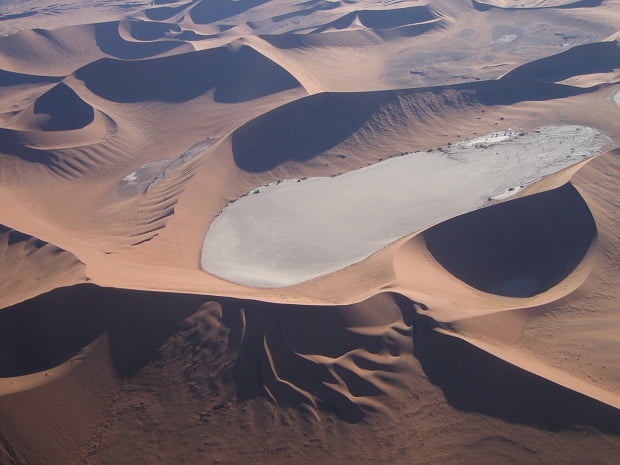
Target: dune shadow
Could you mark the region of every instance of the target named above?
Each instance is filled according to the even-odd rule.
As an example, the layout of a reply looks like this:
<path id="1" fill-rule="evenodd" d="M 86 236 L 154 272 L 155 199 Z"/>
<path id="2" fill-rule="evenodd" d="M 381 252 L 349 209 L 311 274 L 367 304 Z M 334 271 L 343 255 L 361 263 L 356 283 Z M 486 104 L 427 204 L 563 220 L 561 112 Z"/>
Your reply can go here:
<path id="1" fill-rule="evenodd" d="M 591 8 L 596 7 L 602 4 L 604 0 L 578 0 L 563 5 L 544 7 L 537 6 L 527 7 L 506 7 L 493 5 L 492 2 L 483 2 L 472 0 L 472 4 L 477 11 L 486 11 L 497 8 L 508 10 L 537 9 L 561 9 L 584 8 Z"/>
<path id="2" fill-rule="evenodd" d="M 247 321 L 246 331 L 237 361 L 234 376 L 237 393 L 240 400 L 262 397 L 274 400 L 279 405 L 286 405 L 298 408 L 316 403 L 319 408 L 335 412 L 340 419 L 349 423 L 358 423 L 366 414 L 362 406 L 356 402 L 356 398 L 380 395 L 382 391 L 371 379 L 351 370 L 340 360 L 349 358 L 351 353 L 355 352 L 354 363 L 371 373 L 375 370 L 395 371 L 388 363 L 381 364 L 363 357 L 361 350 L 370 354 L 379 354 L 386 350 L 397 351 L 380 335 L 361 334 L 350 330 L 351 319 L 355 320 L 369 307 L 374 311 L 386 310 L 386 304 L 397 308 L 390 297 L 374 297 L 364 304 L 328 308 L 318 306 L 275 304 L 251 301 L 236 301 L 244 308 Z M 319 362 L 314 357 L 331 362 Z"/>
<path id="3" fill-rule="evenodd" d="M 110 59 L 101 59 L 79 70 L 76 74 L 93 93 L 112 101 L 124 103 L 132 103 L 146 101 L 161 101 L 175 103 L 186 102 L 214 89 L 214 97 L 217 102 L 228 103 L 237 103 L 255 99 L 299 86 L 298 82 L 284 69 L 250 47 L 242 47 L 237 50 L 225 47 L 165 57 L 135 61 L 125 61 Z"/>
<path id="4" fill-rule="evenodd" d="M 35 15 L 39 12 L 36 11 L 28 11 L 26 12 L 11 14 L 0 15 L 0 21 L 3 21 L 12 20 L 24 18 Z"/>
<path id="5" fill-rule="evenodd" d="M 410 7 L 384 10 L 363 10 L 358 12 L 358 17 L 361 23 L 366 27 L 373 29 L 390 29 L 422 22 L 430 21 L 437 18 L 436 14 L 427 6 L 414 6 Z"/>
<path id="6" fill-rule="evenodd" d="M 60 288 L 5 309 L 0 310 L 0 377 L 19 376 L 51 368 L 69 359 L 104 332 L 106 318 L 92 298 L 95 287 L 89 285 Z"/>
<path id="7" fill-rule="evenodd" d="M 582 427 L 592 427 L 609 434 L 620 435 L 620 411 L 615 408 L 547 380 L 508 363 L 462 340 L 435 331 L 436 324 L 431 318 L 416 314 L 413 318 L 413 333 L 414 353 L 430 382 L 441 388 L 449 404 L 460 410 L 480 413 L 498 418 L 504 421 L 529 425 L 554 431 Z M 411 302 L 400 295 L 397 300 L 405 312 L 413 312 Z"/>
<path id="8" fill-rule="evenodd" d="M 609 73 L 620 67 L 620 46 L 615 42 L 597 42 L 573 47 L 561 53 L 530 62 L 516 68 L 505 75 L 502 80 L 516 79 L 549 81 L 560 81 L 575 76 L 598 73 Z"/>
<path id="9" fill-rule="evenodd" d="M 469 89 L 475 92 L 476 100 L 482 104 L 487 105 L 510 105 L 525 101 L 544 101 L 565 98 L 593 92 L 597 88 L 583 88 L 551 83 L 537 82 L 534 80 L 523 80 L 502 79 L 498 80 L 484 81 L 473 83 L 468 83 L 461 85 L 465 89 Z"/>
<path id="10" fill-rule="evenodd" d="M 184 5 L 170 7 L 166 6 L 158 6 L 144 10 L 146 17 L 151 20 L 158 21 L 164 21 L 170 19 L 188 8 L 188 4 L 182 4 Z M 158 3 L 154 3 L 154 5 L 158 5 Z"/>
<path id="11" fill-rule="evenodd" d="M 158 351 L 162 344 L 181 327 L 183 320 L 196 311 L 205 300 L 205 296 L 101 288 L 90 284 L 81 284 L 54 290 L 10 307 L 0 310 L 0 377 L 18 376 L 51 368 L 69 359 L 100 335 L 107 331 L 110 343 L 112 361 L 117 374 L 122 377 L 131 377 L 146 365 L 158 357 Z"/>
<path id="12" fill-rule="evenodd" d="M 108 290 L 101 298 L 108 311 L 109 315 L 107 328 L 110 342 L 112 358 L 117 373 L 122 377 L 132 377 L 146 365 L 158 358 L 160 348 L 166 340 L 181 329 L 184 319 L 194 313 L 207 298 L 199 295 L 165 293 L 161 292 L 149 292 L 118 290 Z"/>
<path id="13" fill-rule="evenodd" d="M 492 206 L 450 219 L 424 232 L 424 237 L 429 251 L 440 264 L 460 280 L 482 291 L 512 297 L 527 297 L 546 291 L 566 278 L 582 261 L 596 235 L 596 225 L 587 204 L 571 184 L 566 184 L 560 188 Z"/>
<path id="14" fill-rule="evenodd" d="M 44 131 L 59 131 L 81 129 L 94 120 L 94 111 L 93 107 L 84 101 L 77 95 L 73 89 L 63 83 L 60 83 L 44 94 L 35 101 L 33 109 L 33 116 L 42 118 L 37 128 Z"/>
<path id="15" fill-rule="evenodd" d="M 308 16 L 318 11 L 324 11 L 336 9 L 340 7 L 337 1 L 332 3 L 328 2 L 323 3 L 316 3 L 311 6 L 295 11 L 275 16 L 271 19 L 275 22 L 279 22 L 291 20 L 291 19 L 301 17 Z M 306 6 L 301 4 L 298 6 Z"/>
<path id="16" fill-rule="evenodd" d="M 26 84 L 50 84 L 58 82 L 62 78 L 45 76 L 33 75 L 18 73 L 0 69 L 0 87 L 5 87 L 16 86 Z"/>
<path id="17" fill-rule="evenodd" d="M 0 244 L 5 241 L 5 245 L 9 246 L 34 239 L 34 244 L 36 248 L 40 248 L 47 243 L 38 239 L 34 238 L 29 235 L 5 226 L 0 223 Z"/>
<path id="18" fill-rule="evenodd" d="M 95 37 L 97 45 L 104 53 L 114 57 L 127 60 L 144 58 L 163 54 L 183 45 L 180 41 L 166 41 L 162 40 L 153 42 L 129 42 L 122 38 L 119 33 L 119 22 L 108 22 L 95 24 Z"/>
<path id="19" fill-rule="evenodd" d="M 372 92 L 364 95 L 353 93 L 324 93 L 304 98 L 282 106 L 247 123 L 232 134 L 232 145 L 235 162 L 241 169 L 252 172 L 260 172 L 269 170 L 286 161 L 306 161 L 335 146 L 353 134 L 386 102 L 382 92 Z"/>
<path id="20" fill-rule="evenodd" d="M 169 38 L 169 35 L 176 35 L 181 32 L 181 27 L 176 24 L 148 21 L 129 21 L 127 24 L 130 29 L 132 37 L 141 41 L 152 41 Z"/>
<path id="21" fill-rule="evenodd" d="M 437 99 L 444 108 L 452 106 L 466 107 L 475 103 L 486 105 L 508 105 L 523 101 L 547 100 L 577 95 L 591 90 L 562 85 L 521 81 L 483 81 L 451 86 L 383 91 L 315 94 L 281 106 L 250 121 L 236 130 L 232 135 L 232 149 L 236 164 L 245 171 L 260 172 L 269 170 L 287 161 L 307 161 L 334 147 L 357 133 L 367 121 L 376 116 L 381 121 L 391 118 L 404 128 L 408 125 L 421 119 L 430 111 L 437 112 L 442 108 L 426 108 L 429 99 Z M 385 131 L 375 129 L 366 131 L 376 144 Z"/>
<path id="22" fill-rule="evenodd" d="M 228 18 L 242 13 L 257 6 L 264 4 L 270 0 L 238 0 L 234 1 L 228 0 L 203 0 L 198 2 L 190 11 L 190 18 L 197 24 L 208 24 Z"/>

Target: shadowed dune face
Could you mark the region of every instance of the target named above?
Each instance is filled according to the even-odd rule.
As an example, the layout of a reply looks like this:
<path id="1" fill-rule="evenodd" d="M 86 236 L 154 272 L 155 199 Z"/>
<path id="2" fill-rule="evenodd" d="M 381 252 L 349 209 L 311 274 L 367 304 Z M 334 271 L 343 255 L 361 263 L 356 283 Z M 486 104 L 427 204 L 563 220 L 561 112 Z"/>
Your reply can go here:
<path id="1" fill-rule="evenodd" d="M 118 375 L 130 379 L 146 367 L 167 358 L 188 363 L 185 382 L 203 382 L 197 392 L 208 392 L 208 384 L 224 382 L 235 391 L 239 402 L 261 396 L 283 406 L 334 410 L 347 422 L 358 422 L 364 416 L 365 404 L 357 399 L 383 394 L 398 370 L 398 355 L 410 349 L 410 331 L 402 323 L 401 310 L 386 293 L 359 304 L 329 309 L 316 306 L 291 306 L 223 298 L 217 302 L 203 296 L 104 289 L 89 284 L 58 289 L 5 309 L 0 314 L 0 378 L 18 376 L 50 369 L 71 358 L 103 332 L 108 334 L 112 359 Z M 218 369 L 209 373 L 210 379 L 200 378 L 205 366 Z"/>
<path id="2" fill-rule="evenodd" d="M 498 8 L 510 10 L 529 9 L 540 9 L 557 8 L 561 9 L 578 8 L 592 8 L 600 5 L 604 0 L 545 0 L 541 1 L 535 0 L 523 0 L 519 1 L 503 0 L 488 0 L 482 1 L 476 0 L 472 0 L 472 3 L 478 11 L 486 11 L 493 8 Z"/>
<path id="3" fill-rule="evenodd" d="M 450 404 L 461 410 L 478 412 L 512 422 L 528 424 L 556 431 L 579 425 L 590 426 L 615 435 L 620 435 L 617 409 L 560 386 L 520 369 L 461 340 L 433 331 L 434 321 L 419 314 L 414 320 L 413 329 L 414 353 L 430 381 L 441 388 Z"/>
<path id="4" fill-rule="evenodd" d="M 550 82 L 563 80 L 578 75 L 597 73 L 608 73 L 620 67 L 620 45 L 617 40 L 608 42 L 601 42 L 577 46 L 559 54 L 548 57 L 528 63 L 517 68 L 505 75 L 503 79 L 537 80 Z"/>
<path id="5" fill-rule="evenodd" d="M 576 425 L 587 425 L 618 435 L 617 410 L 528 373 L 455 338 L 437 333 L 432 319 L 416 313 L 416 304 L 402 296 L 384 293 L 354 305 L 330 307 L 285 305 L 226 298 L 100 288 L 89 284 L 58 289 L 0 311 L 0 378 L 17 376 L 49 369 L 72 357 L 102 333 L 108 333 L 111 355 L 117 374 L 125 379 L 129 390 L 122 395 L 146 389 L 160 399 L 160 415 L 188 406 L 210 415 L 223 398 L 252 410 L 252 401 L 262 397 L 279 409 L 290 408 L 315 415 L 332 412 L 347 423 L 359 423 L 368 413 L 386 409 L 381 400 L 417 381 L 411 378 L 416 371 L 414 357 L 431 381 L 445 393 L 448 402 L 460 410 L 482 413 L 513 422 L 558 430 Z M 188 404 L 177 404 L 185 392 L 189 393 Z M 416 401 L 423 401 L 425 393 L 413 391 Z M 164 383 L 146 382 L 151 378 L 168 381 Z M 175 396 L 170 396 L 170 383 L 174 383 Z"/>
<path id="6" fill-rule="evenodd" d="M 185 4 L 182 5 L 169 7 L 165 6 L 161 6 L 148 9 L 144 11 L 144 12 L 148 19 L 155 21 L 163 21 L 168 20 L 179 14 L 189 7 Z M 158 3 L 153 4 L 158 6 Z"/>
<path id="7" fill-rule="evenodd" d="M 386 394 L 399 385 L 399 371 L 406 362 L 399 357 L 410 351 L 410 328 L 403 323 L 403 314 L 389 294 L 381 294 L 355 305 L 333 307 L 277 305 L 248 301 L 242 303 L 247 324 L 235 371 L 237 395 L 243 400 L 259 396 L 269 398 L 278 405 L 333 410 L 345 421 L 353 423 L 361 421 L 367 411 L 378 407 L 363 400 Z"/>
<path id="8" fill-rule="evenodd" d="M 567 277 L 582 261 L 596 235 L 596 226 L 586 203 L 573 186 L 568 184 L 561 188 L 490 207 L 451 219 L 426 231 L 424 236 L 429 250 L 439 263 L 458 278 L 481 291 L 512 297 L 528 297 L 547 290 Z"/>
<path id="9" fill-rule="evenodd" d="M 246 171 L 257 172 L 267 171 L 288 160 L 303 161 L 310 159 L 338 144 L 353 134 L 388 100 L 381 95 L 377 94 L 364 99 L 358 99 L 354 95 L 340 94 L 320 94 L 290 103 L 250 122 L 240 128 L 233 134 L 232 143 L 235 161 L 239 167 Z"/>
<path id="10" fill-rule="evenodd" d="M 175 24 L 157 22 L 143 21 L 129 21 L 127 24 L 133 38 L 143 41 L 151 41 L 168 38 L 181 32 L 181 27 Z"/>
<path id="11" fill-rule="evenodd" d="M 5 88 L 3 87 L 16 86 L 26 84 L 48 84 L 56 82 L 60 79 L 59 78 L 43 76 L 31 75 L 27 74 L 17 73 L 5 70 L 0 70 L 0 87 Z"/>
<path id="12" fill-rule="evenodd" d="M 136 61 L 120 61 L 108 59 L 102 59 L 79 70 L 75 75 L 83 81 L 91 91 L 102 97 L 116 102 L 131 103 L 149 101 L 158 101 L 178 103 L 188 101 L 214 88 L 214 97 L 217 102 L 231 103 L 248 101 L 299 86 L 298 82 L 286 70 L 249 47 L 245 46 L 238 49 L 220 48 L 156 59 Z M 179 72 L 179 70 L 191 70 L 191 72 Z"/>
<path id="13" fill-rule="evenodd" d="M 341 17 L 318 28 L 315 32 L 322 32 L 337 29 L 342 30 L 353 26 L 356 19 L 363 27 L 379 31 L 384 30 L 400 28 L 407 26 L 430 22 L 440 17 L 428 6 L 423 6 L 415 6 L 403 8 L 398 8 L 386 10 L 363 10 L 351 12 Z"/>
<path id="14" fill-rule="evenodd" d="M 358 17 L 361 23 L 366 27 L 373 29 L 389 29 L 433 20 L 437 18 L 436 14 L 427 6 L 413 6 L 415 7 L 402 8 L 387 10 L 363 10 L 358 13 Z"/>
<path id="15" fill-rule="evenodd" d="M 69 359 L 104 332 L 108 333 L 115 369 L 120 376 L 131 376 L 156 358 L 157 350 L 172 333 L 180 328 L 182 320 L 196 311 L 206 298 L 200 296 L 150 293 L 101 288 L 87 284 L 60 288 L 0 311 L 0 377 L 18 376 L 51 368 Z"/>
<path id="16" fill-rule="evenodd" d="M 48 369 L 60 364 L 76 354 L 104 331 L 105 317 L 99 303 L 92 300 L 92 286 L 77 286 L 58 289 L 26 302 L 3 309 L 0 313 L 0 377 L 18 376 Z"/>
<path id="17" fill-rule="evenodd" d="M 33 120 L 30 126 L 35 126 L 37 129 L 45 131 L 59 131 L 81 129 L 94 120 L 94 111 L 93 107 L 85 102 L 67 85 L 60 83 L 36 100 L 33 107 Z"/>
<path id="18" fill-rule="evenodd" d="M 110 22 L 108 23 L 100 23 L 95 25 L 95 37 L 97 45 L 104 53 L 114 57 L 127 60 L 138 59 L 155 56 L 169 52 L 183 44 L 176 41 L 136 42 L 129 42 L 123 39 L 119 34 L 119 22 Z"/>
<path id="19" fill-rule="evenodd" d="M 269 0 L 239 0 L 235 1 L 229 0 L 202 0 L 195 5 L 191 10 L 190 15 L 192 20 L 197 24 L 209 24 L 215 22 L 237 15 L 267 2 Z"/>
<path id="20" fill-rule="evenodd" d="M 251 172 L 264 172 L 288 161 L 304 162 L 311 159 L 339 145 L 347 142 L 352 136 L 379 151 L 389 143 L 388 138 L 394 128 L 393 121 L 398 121 L 404 126 L 418 122 L 423 123 L 432 115 L 461 110 L 479 103 L 490 106 L 514 104 L 520 102 L 564 98 L 590 92 L 590 90 L 561 85 L 532 82 L 502 80 L 425 89 L 355 93 L 325 93 L 312 95 L 282 106 L 250 121 L 236 130 L 232 136 L 232 148 L 235 161 L 241 169 Z M 360 130 L 367 124 L 367 130 Z"/>

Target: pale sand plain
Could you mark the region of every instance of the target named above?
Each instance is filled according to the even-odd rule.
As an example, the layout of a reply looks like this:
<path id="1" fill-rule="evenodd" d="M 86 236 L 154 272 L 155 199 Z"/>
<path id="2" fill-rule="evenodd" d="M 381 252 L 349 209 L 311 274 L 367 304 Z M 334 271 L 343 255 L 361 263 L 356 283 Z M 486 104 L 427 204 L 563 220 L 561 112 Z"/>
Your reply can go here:
<path id="1" fill-rule="evenodd" d="M 620 14 L 618 1 L 335 1 L 225 0 L 165 1 L 50 2 L 30 0 L 0 7 L 0 381 L 0 464 L 300 464 L 311 463 L 480 464 L 616 463 L 620 447 L 619 138 Z M 236 221 L 229 231 L 215 232 L 226 218 Z"/>

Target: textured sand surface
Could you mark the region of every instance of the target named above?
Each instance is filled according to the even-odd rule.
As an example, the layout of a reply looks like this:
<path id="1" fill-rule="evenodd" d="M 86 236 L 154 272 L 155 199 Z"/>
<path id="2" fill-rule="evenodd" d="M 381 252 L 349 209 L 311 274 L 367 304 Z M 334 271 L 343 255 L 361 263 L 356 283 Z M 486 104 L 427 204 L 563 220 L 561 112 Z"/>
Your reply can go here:
<path id="1" fill-rule="evenodd" d="M 620 46 L 620 4 L 617 0 L 539 1 L 227 0 L 106 0 L 71 1 L 25 0 L 0 4 L 0 465 L 232 464 L 616 464 L 620 449 Z"/>

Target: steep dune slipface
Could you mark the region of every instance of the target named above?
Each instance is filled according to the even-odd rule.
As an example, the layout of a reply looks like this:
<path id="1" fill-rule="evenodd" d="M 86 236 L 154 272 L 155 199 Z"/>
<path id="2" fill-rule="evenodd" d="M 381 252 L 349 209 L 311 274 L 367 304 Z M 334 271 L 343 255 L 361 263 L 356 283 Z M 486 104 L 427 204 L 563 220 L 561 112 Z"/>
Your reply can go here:
<path id="1" fill-rule="evenodd" d="M 213 89 L 215 101 L 227 103 L 241 102 L 256 99 L 274 93 L 297 87 L 298 83 L 288 72 L 250 47 L 242 46 L 238 48 L 232 47 L 220 48 L 149 60 L 127 61 L 104 59 L 83 68 L 76 73 L 76 77 L 84 82 L 92 92 L 108 100 L 125 103 L 132 103 L 149 101 L 180 102 L 188 101 Z M 191 69 L 191 73 L 181 73 L 181 69 Z"/>
<path id="2" fill-rule="evenodd" d="M 517 79 L 556 82 L 578 75 L 598 73 L 609 73 L 620 66 L 620 44 L 616 40 L 582 45 L 574 47 L 564 52 L 523 65 L 507 73 L 503 79 Z"/>
<path id="3" fill-rule="evenodd" d="M 596 235 L 596 226 L 585 202 L 574 188 L 569 184 L 559 189 L 527 197 L 453 218 L 424 232 L 424 237 L 429 250 L 439 263 L 460 279 L 478 289 L 494 294 L 517 297 L 528 297 L 543 292 L 562 281 L 578 266 L 589 249 Z"/>
<path id="4" fill-rule="evenodd" d="M 540 1 L 534 0 L 524 0 L 515 2 L 508 0 L 488 0 L 482 1 L 476 0 L 472 0 L 472 2 L 477 9 L 484 11 L 490 8 L 498 8 L 514 10 L 525 9 L 568 8 L 586 8 L 595 7 L 601 4 L 603 0 L 544 0 Z"/>
<path id="5" fill-rule="evenodd" d="M 80 98 L 67 84 L 60 83 L 44 94 L 35 101 L 32 107 L 24 111 L 18 119 L 16 126 L 23 129 L 46 131 L 63 131 L 81 129 L 93 121 L 94 117 L 94 109 Z"/>
<path id="6" fill-rule="evenodd" d="M 337 30 L 367 28 L 379 31 L 399 28 L 433 22 L 438 20 L 441 17 L 427 5 L 402 8 L 398 8 L 386 10 L 366 10 L 354 11 L 345 15 L 314 30 L 315 33 Z"/>
<path id="7" fill-rule="evenodd" d="M 207 24 L 229 18 L 237 15 L 267 2 L 269 0 L 245 0 L 235 1 L 223 0 L 209 1 L 204 0 L 196 2 L 190 11 L 190 16 L 193 21 L 198 24 Z"/>

